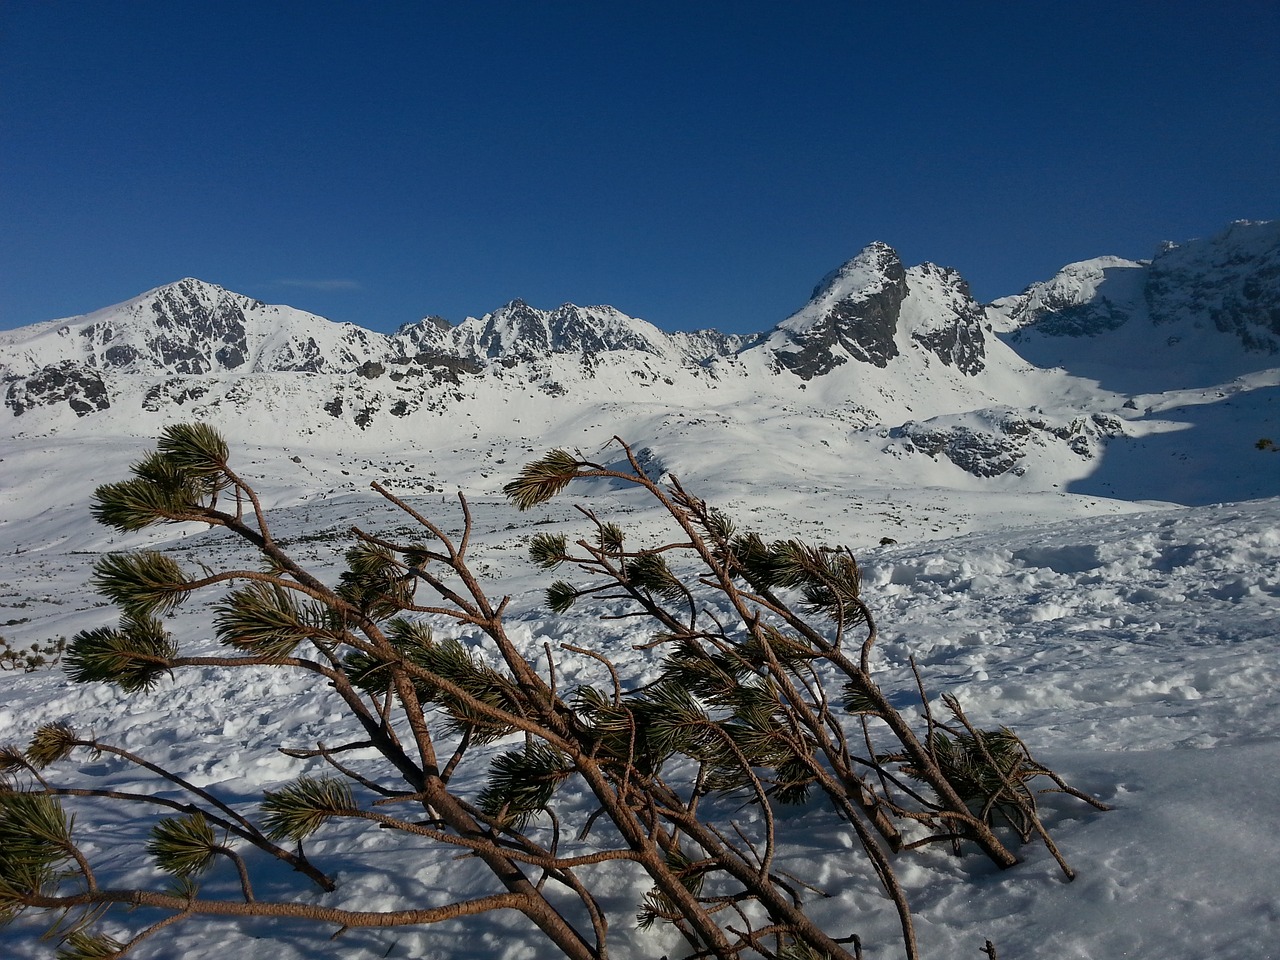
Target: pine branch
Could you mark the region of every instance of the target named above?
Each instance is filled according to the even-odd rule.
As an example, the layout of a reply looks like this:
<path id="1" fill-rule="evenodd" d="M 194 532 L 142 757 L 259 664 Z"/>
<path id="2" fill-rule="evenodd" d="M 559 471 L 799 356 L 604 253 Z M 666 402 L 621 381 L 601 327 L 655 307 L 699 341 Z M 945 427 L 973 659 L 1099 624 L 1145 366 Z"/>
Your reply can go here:
<path id="1" fill-rule="evenodd" d="M 128 693 L 150 690 L 171 668 L 171 662 L 177 655 L 177 647 L 159 622 L 148 616 L 126 615 L 122 617 L 119 629 L 103 628 L 81 632 L 73 638 L 64 658 L 64 667 L 73 682 L 111 682 Z"/>
<path id="2" fill-rule="evenodd" d="M 189 589 L 185 575 L 180 566 L 168 555 L 155 551 L 142 551 L 130 554 L 110 554 L 97 562 L 91 583 L 99 592 L 130 615 L 149 617 L 160 616 L 173 611 L 186 599 Z"/>
<path id="3" fill-rule="evenodd" d="M 330 610 L 321 604 L 299 600 L 294 592 L 274 583 L 255 582 L 230 594 L 215 609 L 215 632 L 222 643 L 250 653 L 268 662 L 282 660 L 290 656 L 301 642 L 335 639 Z"/>
<path id="4" fill-rule="evenodd" d="M 335 816 L 351 815 L 357 811 L 347 782 L 331 777 L 316 778 L 304 776 L 278 791 L 266 791 L 261 805 L 268 836 L 277 839 L 287 838 L 300 842 L 316 831 L 329 819 Z"/>
<path id="5" fill-rule="evenodd" d="M 206 871 L 212 864 L 215 856 L 224 849 L 217 841 L 211 826 L 201 813 L 194 813 L 183 817 L 163 819 L 153 826 L 150 839 L 146 848 L 161 869 L 184 878 L 196 877 Z"/>
<path id="6" fill-rule="evenodd" d="M 529 463 L 520 472 L 516 479 L 504 485 L 503 492 L 520 510 L 524 511 L 548 501 L 557 495 L 577 476 L 581 467 L 590 466 L 600 469 L 594 465 L 587 465 L 565 450 L 558 449 L 550 452 L 540 459 Z"/>

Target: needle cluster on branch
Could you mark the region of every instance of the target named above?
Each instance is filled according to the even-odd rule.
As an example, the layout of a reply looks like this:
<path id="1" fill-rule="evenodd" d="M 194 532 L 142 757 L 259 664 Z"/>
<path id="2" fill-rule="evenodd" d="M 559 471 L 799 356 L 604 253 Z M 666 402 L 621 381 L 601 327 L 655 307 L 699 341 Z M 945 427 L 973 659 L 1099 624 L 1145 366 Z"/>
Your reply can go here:
<path id="1" fill-rule="evenodd" d="M 1018 862 L 1009 842 L 1040 838 L 1072 877 L 1038 814 L 1036 780 L 1102 808 L 1035 760 L 1011 730 L 978 730 L 954 698 L 944 697 L 946 720 L 930 709 L 920 677 L 921 719 L 896 710 L 871 673 L 876 627 L 853 555 L 792 540 L 767 543 L 685 490 L 676 477 L 652 478 L 622 440 L 620 465 L 604 466 L 559 449 L 526 466 L 504 491 L 521 510 L 535 509 L 583 478 L 604 478 L 639 488 L 666 512 L 674 538 L 657 546 L 634 545 L 623 528 L 580 506 L 587 534 L 533 536 L 529 553 L 538 566 L 572 571 L 547 589 L 547 606 L 561 613 L 576 605 L 601 618 L 637 617 L 648 625 L 658 678 L 629 688 L 606 653 L 567 645 L 563 653 L 596 661 L 599 682 L 564 691 L 557 683 L 556 650 L 522 650 L 503 622 L 508 599 L 491 600 L 469 562 L 473 517 L 461 494 L 462 532 L 455 535 L 376 482 L 372 487 L 416 527 L 418 538 L 403 542 L 354 527 L 342 575 L 331 585 L 302 567 L 274 535 L 256 491 L 230 467 L 226 440 L 204 424 L 171 425 L 130 479 L 98 488 L 90 509 L 97 520 L 126 532 L 165 522 L 200 522 L 228 530 L 261 556 L 258 569 L 187 569 L 156 550 L 106 556 L 93 582 L 121 611 L 119 625 L 82 632 L 69 645 L 64 665 L 74 681 L 113 683 L 127 694 L 155 688 L 182 668 L 266 668 L 309 673 L 340 703 L 348 725 L 322 744 L 280 747 L 322 770 L 263 794 L 256 810 L 236 806 L 132 751 L 78 733 L 71 721 L 47 725 L 26 748 L 0 748 L 0 922 L 28 910 L 57 911 L 63 958 L 118 957 L 178 920 L 195 915 L 300 919 L 337 927 L 431 925 L 496 910 L 519 911 L 567 958 L 607 960 L 614 917 L 593 893 L 595 871 L 621 870 L 646 879 L 651 891 L 635 907 L 640 925 L 671 924 L 686 941 L 688 957 L 846 960 L 863 954 L 856 930 L 825 930 L 807 911 L 812 884 L 780 867 L 779 806 L 821 799 L 848 828 L 896 916 L 906 956 L 919 956 L 908 899 L 894 868 L 903 851 L 931 844 L 978 852 L 1002 868 Z M 403 833 L 407 857 L 473 858 L 488 868 L 492 890 L 473 899 L 376 911 L 340 907 L 301 888 L 285 900 L 258 897 L 251 875 L 264 856 L 283 861 L 325 892 L 336 884 L 303 850 L 308 838 L 337 824 Z M 157 872 L 154 887 L 104 886 L 78 841 L 66 805 L 119 804 L 158 814 L 143 850 Z M 223 656 L 185 656 L 161 620 L 193 594 L 220 587 L 227 591 L 214 608 L 213 631 L 226 650 Z M 62 785 L 51 769 L 85 753 L 138 767 L 163 787 L 145 794 Z M 203 898 L 200 881 L 220 867 L 234 872 L 236 897 Z M 432 634 L 442 617 L 484 640 L 484 650 Z M 100 931 L 105 917 L 121 926 L 133 921 L 126 941 Z"/>

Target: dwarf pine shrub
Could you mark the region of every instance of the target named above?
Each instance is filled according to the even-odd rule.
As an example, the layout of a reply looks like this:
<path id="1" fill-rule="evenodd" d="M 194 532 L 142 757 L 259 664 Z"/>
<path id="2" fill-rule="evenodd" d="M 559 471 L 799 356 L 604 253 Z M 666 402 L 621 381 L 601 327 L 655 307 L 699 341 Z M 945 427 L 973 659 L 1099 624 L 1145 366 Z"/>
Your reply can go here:
<path id="1" fill-rule="evenodd" d="M 940 719 L 922 697 L 923 720 L 896 709 L 871 670 L 877 627 L 853 554 L 792 539 L 768 542 L 687 491 L 676 477 L 653 478 L 624 443 L 622 467 L 601 465 L 559 449 L 529 464 L 504 489 L 520 510 L 534 510 L 589 477 L 636 487 L 662 508 L 672 533 L 660 546 L 636 542 L 624 527 L 583 507 L 583 535 L 540 534 L 531 538 L 530 558 L 560 576 L 546 590 L 549 610 L 598 618 L 603 633 L 619 615 L 645 622 L 659 675 L 648 685 L 627 686 L 606 654 L 570 646 L 526 653 L 506 629 L 506 600 L 493 600 L 474 571 L 471 505 L 460 495 L 461 531 L 451 531 L 378 483 L 371 485 L 410 524 L 408 536 L 352 529 L 343 572 L 331 583 L 306 569 L 275 536 L 254 487 L 231 466 L 229 443 L 203 423 L 172 425 L 127 479 L 98 488 L 89 510 L 97 520 L 122 532 L 187 521 L 220 528 L 254 549 L 258 568 L 223 568 L 209 555 L 194 570 L 160 550 L 104 556 L 93 583 L 120 611 L 119 622 L 78 633 L 67 648 L 63 666 L 75 682 L 113 684 L 124 695 L 159 693 L 183 670 L 278 670 L 307 674 L 345 717 L 312 746 L 280 746 L 314 770 L 250 803 L 230 800 L 135 751 L 78 730 L 74 717 L 42 727 L 28 745 L 0 747 L 0 920 L 33 910 L 62 914 L 60 958 L 120 957 L 184 917 L 292 918 L 336 930 L 366 926 L 428 926 L 501 910 L 522 913 L 558 954 L 578 960 L 604 960 L 618 923 L 674 926 L 692 957 L 851 958 L 863 955 L 858 931 L 822 929 L 804 906 L 812 885 L 777 867 L 785 852 L 775 821 L 782 806 L 819 800 L 850 831 L 854 857 L 864 858 L 899 928 L 907 957 L 918 957 L 911 909 L 894 864 L 911 849 L 937 844 L 1010 868 L 1018 859 L 1011 844 L 1038 836 L 1058 855 L 1036 808 L 1032 781 L 1043 779 L 1101 808 L 1038 762 L 1010 730 L 978 730 L 952 697 Z M 474 859 L 489 871 L 489 891 L 440 905 L 405 902 L 371 911 L 343 900 L 340 849 L 313 860 L 305 847 L 337 824 L 404 835 L 405 858 Z M 152 825 L 136 859 L 150 863 L 154 883 L 135 870 L 119 888 L 89 859 L 70 811 L 90 817 L 96 805 L 127 809 Z M 189 656 L 163 619 L 194 595 L 221 590 L 210 625 L 222 655 Z M 157 785 L 150 793 L 126 793 L 82 786 L 73 767 L 85 761 L 130 765 Z M 649 892 L 617 916 L 592 892 L 600 870 L 621 870 L 644 880 Z M 598 667 L 596 681 L 567 689 L 556 679 L 556 652 L 588 657 Z M 261 894 L 252 875 L 272 859 L 299 871 L 296 887 Z M 236 894 L 205 898 L 201 884 L 223 870 Z M 462 625 L 474 642 L 436 637 L 441 621 Z M 123 942 L 100 930 L 105 918 L 132 931 Z M 405 867 L 390 850 L 381 866 L 391 877 Z"/>

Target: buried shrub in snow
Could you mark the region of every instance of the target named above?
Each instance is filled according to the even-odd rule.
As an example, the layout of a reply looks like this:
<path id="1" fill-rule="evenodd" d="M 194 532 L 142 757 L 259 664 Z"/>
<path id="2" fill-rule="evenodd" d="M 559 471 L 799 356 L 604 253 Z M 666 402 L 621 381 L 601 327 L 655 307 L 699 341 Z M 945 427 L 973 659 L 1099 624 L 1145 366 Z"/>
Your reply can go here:
<path id="1" fill-rule="evenodd" d="M 46 643 L 32 643 L 25 647 L 15 646 L 0 635 L 0 670 L 7 670 L 27 672 L 33 672 L 42 668 L 56 666 L 60 661 L 65 651 L 66 645 L 65 636 Z"/>
<path id="2" fill-rule="evenodd" d="M 809 883 L 785 858 L 776 824 L 781 806 L 821 799 L 848 828 L 897 918 L 906 955 L 918 957 L 909 901 L 894 869 L 902 850 L 940 843 L 1012 867 L 1011 835 L 1041 838 L 1071 877 L 1037 812 L 1035 780 L 1100 805 L 1068 787 L 1007 730 L 979 730 L 952 697 L 941 719 L 923 703 L 923 731 L 893 705 L 870 672 L 876 628 L 852 554 L 792 541 L 769 542 L 734 525 L 671 477 L 656 481 L 624 444 L 624 464 L 610 468 L 558 450 L 528 465 L 504 490 L 520 509 L 534 509 L 581 479 L 600 478 L 637 488 L 661 506 L 677 532 L 660 546 L 632 544 L 623 528 L 579 507 L 588 529 L 581 539 L 546 533 L 532 538 L 530 556 L 539 566 L 572 571 L 546 590 L 550 608 L 645 620 L 660 673 L 652 683 L 628 687 L 607 655 L 567 643 L 560 652 L 596 663 L 598 682 L 561 690 L 552 648 L 526 653 L 503 622 L 508 601 L 489 598 L 468 556 L 473 518 L 462 496 L 463 531 L 455 536 L 377 483 L 373 488 L 416 526 L 412 539 L 354 530 L 344 572 L 332 586 L 305 570 L 275 538 L 255 490 L 229 466 L 226 442 L 203 424 L 167 427 L 154 454 L 133 467 L 135 478 L 98 488 L 91 510 L 97 519 L 123 531 L 187 520 L 224 528 L 261 555 L 262 568 L 185 570 L 170 556 L 146 551 L 103 559 L 94 584 L 122 610 L 121 624 L 76 635 L 64 659 L 73 680 L 112 682 L 127 692 L 161 690 L 169 675 L 184 668 L 304 671 L 326 685 L 347 725 L 327 724 L 325 741 L 284 752 L 313 762 L 317 771 L 264 794 L 256 813 L 131 750 L 79 734 L 70 722 L 44 726 L 25 751 L 11 746 L 0 752 L 0 920 L 30 909 L 70 912 L 61 957 L 119 956 L 183 916 L 290 917 L 336 927 L 426 925 L 504 909 L 522 913 L 565 957 L 608 957 L 611 923 L 673 924 L 694 957 L 858 957 L 863 951 L 856 929 L 825 930 L 804 907 Z M 339 844 L 358 826 L 405 836 L 404 857 L 473 858 L 491 873 L 488 893 L 431 905 L 412 900 L 374 911 L 342 891 L 327 872 L 343 867 Z M 106 886 L 78 840 L 66 804 L 131 804 L 160 813 L 145 849 L 159 875 L 152 885 Z M 167 782 L 153 795 L 61 787 L 50 770 L 85 751 L 136 766 Z M 213 628 L 225 656 L 185 656 L 158 619 L 196 591 L 231 586 L 215 609 Z M 300 871 L 319 889 L 259 896 L 251 875 L 269 856 Z M 650 891 L 624 909 L 594 893 L 602 870 L 643 876 Z M 115 903 L 148 908 L 123 942 L 94 929 Z M 222 869 L 235 878 L 231 896 L 203 899 L 198 884 Z M 436 637 L 430 625 L 461 624 L 476 642 Z M 318 863 L 303 848 L 317 834 L 332 838 Z M 390 849 L 383 870 L 403 870 Z"/>

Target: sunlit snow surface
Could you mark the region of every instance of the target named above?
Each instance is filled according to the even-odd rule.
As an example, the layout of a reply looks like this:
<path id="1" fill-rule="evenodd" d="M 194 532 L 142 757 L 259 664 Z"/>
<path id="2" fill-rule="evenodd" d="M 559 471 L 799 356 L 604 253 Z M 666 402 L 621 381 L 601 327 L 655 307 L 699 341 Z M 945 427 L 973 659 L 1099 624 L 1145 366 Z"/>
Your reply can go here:
<path id="1" fill-rule="evenodd" d="M 864 566 L 865 592 L 882 629 L 873 660 L 882 683 L 900 706 L 917 709 L 908 657 L 914 655 L 931 698 L 956 693 L 980 726 L 1013 726 L 1043 761 L 1116 808 L 1104 814 L 1062 796 L 1046 799 L 1047 821 L 1079 879 L 1067 884 L 1042 846 L 1023 847 L 1024 864 L 1000 873 L 975 856 L 955 860 L 940 849 L 899 856 L 896 866 L 912 897 L 923 954 L 935 958 L 976 956 L 989 938 L 1005 960 L 1035 956 L 1174 959 L 1275 957 L 1280 937 L 1280 511 L 1280 498 L 1184 509 L 1051 494 L 779 488 L 762 465 L 758 484 L 722 476 L 680 478 L 768 538 L 792 534 L 855 547 Z M 251 811 L 260 792 L 320 767 L 283 756 L 276 747 L 339 743 L 353 733 L 335 698 L 308 675 L 202 669 L 182 672 L 150 693 L 126 699 L 107 686 L 72 686 L 57 672 L 0 675 L 0 741 L 22 743 L 39 724 L 59 719 L 178 771 Z M 634 648 L 647 637 L 634 621 L 595 621 L 586 610 L 554 618 L 539 608 L 547 578 L 523 558 L 530 532 L 586 532 L 571 503 L 578 499 L 648 538 L 663 537 L 660 516 L 629 493 L 597 484 L 523 517 L 492 494 L 477 497 L 474 560 L 495 595 L 512 594 L 512 633 L 540 665 L 550 644 L 560 688 L 609 683 L 596 662 L 561 649 L 566 642 L 598 650 L 612 657 L 628 687 L 654 677 L 654 655 Z M 115 622 L 85 585 L 90 565 L 102 551 L 138 543 L 166 543 L 190 566 L 199 557 L 231 560 L 225 537 L 193 528 L 169 529 L 130 541 L 115 539 L 69 507 L 53 477 L 32 469 L 11 474 L 14 490 L 45 499 L 0 526 L 7 543 L 0 574 L 0 633 L 19 644 Z M 517 917 L 494 915 L 426 928 L 344 933 L 279 923 L 183 921 L 139 947 L 138 957 L 306 958 L 457 957 L 484 960 L 547 957 L 551 947 Z M 307 851 L 341 886 L 320 902 L 377 909 L 492 893 L 488 875 L 473 864 L 413 851 L 401 836 L 350 825 L 320 832 Z M 828 895 L 810 894 L 807 906 L 833 934 L 860 934 L 869 958 L 900 956 L 894 915 L 841 826 L 817 801 L 783 813 L 784 868 Z M 305 563 L 333 578 L 350 522 L 393 532 L 404 523 L 371 493 L 319 494 L 281 482 L 291 464 L 279 452 L 246 457 L 277 510 L 276 528 Z M 147 870 L 133 852 L 145 838 L 146 823 L 74 804 L 79 834 L 107 885 L 146 881 Z M 586 875 L 615 917 L 615 957 L 680 956 L 681 945 L 665 931 L 639 932 L 627 921 L 648 886 L 623 869 L 601 866 Z M 175 615 L 170 626 L 188 652 L 214 651 L 207 605 Z M 165 789 L 104 759 L 88 760 L 77 776 L 89 783 L 145 791 Z M 0 956 L 51 957 L 34 920 L 22 919 L 0 935 Z M 80 459 L 77 468 L 98 482 L 117 479 L 146 446 L 125 446 Z M 316 896 L 301 878 L 254 858 L 260 897 Z M 451 493 L 414 496 L 414 504 L 456 529 L 460 515 Z M 5 454 L 12 470 L 42 462 L 15 447 Z M 212 876 L 207 895 L 235 895 L 228 876 Z M 1257 452 L 1262 469 L 1280 469 L 1280 458 Z M 903 543 L 877 547 L 882 535 Z"/>

